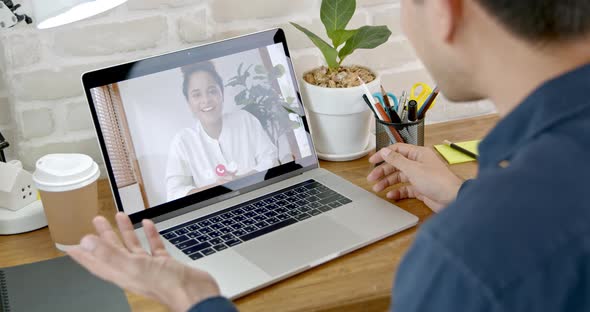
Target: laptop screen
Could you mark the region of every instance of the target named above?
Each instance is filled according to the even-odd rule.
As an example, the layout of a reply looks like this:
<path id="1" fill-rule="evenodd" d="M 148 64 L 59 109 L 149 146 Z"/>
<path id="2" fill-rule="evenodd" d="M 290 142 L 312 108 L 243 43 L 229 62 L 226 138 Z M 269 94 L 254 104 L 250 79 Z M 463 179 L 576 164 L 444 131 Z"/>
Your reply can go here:
<path id="1" fill-rule="evenodd" d="M 271 41 L 252 48 L 247 36 L 231 40 L 233 49 L 219 49 L 218 56 L 213 53 L 223 42 L 176 53 L 177 62 L 169 62 L 173 54 L 147 59 L 136 68 L 126 65 L 125 74 L 111 82 L 100 85 L 98 77 L 84 77 L 103 153 L 119 209 L 130 215 L 147 216 L 144 212 L 159 207 L 158 215 L 239 190 L 244 190 L 298 169 L 317 163 L 306 123 L 295 78 L 284 40 L 277 42 L 276 29 Z M 266 33 L 251 35 L 258 38 Z"/>

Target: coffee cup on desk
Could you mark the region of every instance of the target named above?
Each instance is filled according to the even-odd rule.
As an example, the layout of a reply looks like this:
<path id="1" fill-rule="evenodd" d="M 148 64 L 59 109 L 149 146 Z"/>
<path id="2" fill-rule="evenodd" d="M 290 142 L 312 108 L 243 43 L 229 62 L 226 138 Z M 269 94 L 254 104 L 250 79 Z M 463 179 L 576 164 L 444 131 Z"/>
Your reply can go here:
<path id="1" fill-rule="evenodd" d="M 94 228 L 91 221 L 98 213 L 98 203 L 97 180 L 100 174 L 98 166 L 89 156 L 81 154 L 50 154 L 39 159 L 36 163 L 36 168 L 33 179 L 40 193 L 51 236 L 57 248 L 64 251 L 69 247 L 79 244 L 80 239 L 87 234 L 94 233 Z"/>

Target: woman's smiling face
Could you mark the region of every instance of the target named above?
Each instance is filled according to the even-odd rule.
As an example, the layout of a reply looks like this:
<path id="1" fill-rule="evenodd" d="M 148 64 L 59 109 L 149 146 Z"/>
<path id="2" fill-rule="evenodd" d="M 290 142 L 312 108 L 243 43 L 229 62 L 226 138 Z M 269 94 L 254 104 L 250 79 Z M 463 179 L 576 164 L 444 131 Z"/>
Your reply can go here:
<path id="1" fill-rule="evenodd" d="M 194 116 L 203 123 L 208 124 L 219 122 L 221 118 L 223 109 L 223 94 L 221 88 L 211 74 L 205 71 L 197 71 L 191 75 L 189 84 L 188 85 L 188 101 Z"/>

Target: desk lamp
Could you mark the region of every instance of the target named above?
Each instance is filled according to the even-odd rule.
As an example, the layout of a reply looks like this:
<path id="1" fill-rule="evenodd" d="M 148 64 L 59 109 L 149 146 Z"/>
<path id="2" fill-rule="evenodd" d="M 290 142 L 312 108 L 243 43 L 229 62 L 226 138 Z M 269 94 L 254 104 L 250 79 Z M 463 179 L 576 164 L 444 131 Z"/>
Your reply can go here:
<path id="1" fill-rule="evenodd" d="M 84 19 L 104 12 L 116 7 L 126 2 L 128 0 L 42 0 L 32 0 L 33 5 L 34 15 L 37 21 L 37 28 L 42 29 L 60 26 Z"/>
<path id="2" fill-rule="evenodd" d="M 24 21 L 28 24 L 32 24 L 32 18 L 25 14 L 20 14 L 16 12 L 21 6 L 20 4 L 14 4 L 12 0 L 0 0 L 0 28 L 8 28 L 12 27 L 18 23 Z"/>
<path id="3" fill-rule="evenodd" d="M 10 145 L 0 133 L 0 178 L 0 217 L 0 235 L 23 233 L 41 228 L 47 225 L 43 207 L 32 179 L 32 175 L 22 168 L 22 163 L 17 160 L 7 161 L 2 151 Z M 128 0 L 32 0 L 34 15 L 37 21 L 37 28 L 42 29 L 60 26 L 84 19 L 104 12 L 124 3 Z M 7 29 L 14 26 L 19 22 L 24 21 L 28 24 L 33 22 L 31 18 L 26 15 L 14 12 L 20 7 L 19 3 L 14 5 L 13 0 L 0 0 L 0 29 Z"/>

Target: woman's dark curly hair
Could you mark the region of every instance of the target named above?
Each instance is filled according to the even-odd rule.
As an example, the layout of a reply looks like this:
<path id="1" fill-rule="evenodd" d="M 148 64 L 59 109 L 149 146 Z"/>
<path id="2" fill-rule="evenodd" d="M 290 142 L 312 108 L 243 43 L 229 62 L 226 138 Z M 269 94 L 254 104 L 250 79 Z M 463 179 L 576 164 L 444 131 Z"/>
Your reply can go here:
<path id="1" fill-rule="evenodd" d="M 222 94 L 224 93 L 224 86 L 222 78 L 216 70 L 214 64 L 210 61 L 205 61 L 196 63 L 184 66 L 180 69 L 183 75 L 183 94 L 188 101 L 188 89 L 191 77 L 194 73 L 201 72 L 205 72 L 210 74 L 218 85 L 221 90 Z"/>

